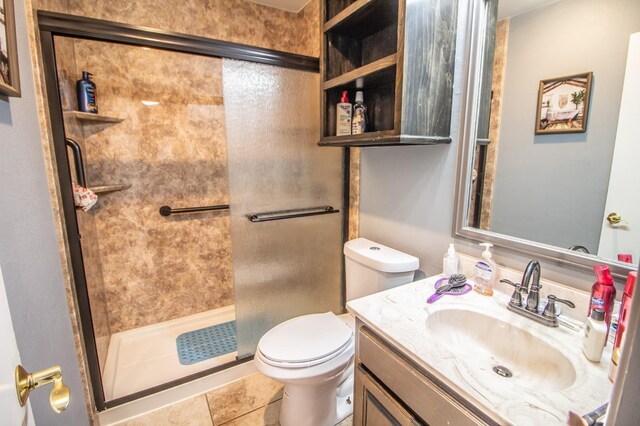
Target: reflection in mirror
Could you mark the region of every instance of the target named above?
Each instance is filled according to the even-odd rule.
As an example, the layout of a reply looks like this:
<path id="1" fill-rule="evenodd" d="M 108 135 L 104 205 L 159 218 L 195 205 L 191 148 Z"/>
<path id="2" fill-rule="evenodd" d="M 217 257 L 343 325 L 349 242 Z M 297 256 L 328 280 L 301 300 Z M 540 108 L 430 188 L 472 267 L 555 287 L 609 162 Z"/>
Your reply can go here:
<path id="1" fill-rule="evenodd" d="M 640 132 L 640 85 L 637 81 L 640 74 L 640 2 L 636 0 L 501 0 L 490 17 L 485 43 L 485 54 L 475 151 L 467 209 L 467 226 L 558 247 L 586 252 L 611 260 L 618 260 L 620 255 L 630 255 L 636 265 L 640 255 L 640 202 L 638 198 L 640 145 L 636 135 Z"/>

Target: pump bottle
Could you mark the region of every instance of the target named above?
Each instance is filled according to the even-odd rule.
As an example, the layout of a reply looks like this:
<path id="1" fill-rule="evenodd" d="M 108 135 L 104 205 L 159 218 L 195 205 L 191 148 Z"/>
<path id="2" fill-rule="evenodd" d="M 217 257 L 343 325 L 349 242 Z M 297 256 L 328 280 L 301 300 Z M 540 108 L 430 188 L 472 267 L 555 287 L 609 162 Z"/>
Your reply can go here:
<path id="1" fill-rule="evenodd" d="M 443 275 L 449 277 L 459 272 L 460 264 L 460 260 L 458 256 L 455 251 L 454 245 L 452 242 L 449 246 L 448 250 L 443 259 Z"/>
<path id="2" fill-rule="evenodd" d="M 482 259 L 476 263 L 476 272 L 474 280 L 475 281 L 474 290 L 482 295 L 489 296 L 493 295 L 493 287 L 497 272 L 496 269 L 496 265 L 493 259 L 490 249 L 493 245 L 489 243 L 481 243 L 480 246 L 486 247 L 482 254 Z"/>

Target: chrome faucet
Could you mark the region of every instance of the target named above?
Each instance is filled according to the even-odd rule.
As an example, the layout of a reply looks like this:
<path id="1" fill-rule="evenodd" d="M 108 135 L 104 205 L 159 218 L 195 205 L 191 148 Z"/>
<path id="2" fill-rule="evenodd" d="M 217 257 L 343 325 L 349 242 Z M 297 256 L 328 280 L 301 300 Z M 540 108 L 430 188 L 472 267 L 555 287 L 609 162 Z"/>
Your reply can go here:
<path id="1" fill-rule="evenodd" d="M 522 277 L 521 283 L 514 283 L 506 279 L 500 281 L 515 286 L 515 289 L 507 307 L 510 310 L 544 325 L 554 327 L 558 326 L 556 302 L 562 303 L 574 309 L 576 304 L 568 300 L 558 298 L 553 295 L 549 295 L 547 303 L 542 311 L 539 310 L 539 304 L 540 300 L 539 291 L 542 287 L 540 283 L 541 268 L 539 262 L 532 260 L 526 267 Z"/>
<path id="2" fill-rule="evenodd" d="M 528 295 L 525 309 L 531 312 L 537 312 L 539 303 L 539 291 L 541 287 L 539 282 L 541 269 L 539 262 L 535 261 L 530 261 L 525 270 L 521 282 L 521 291 Z"/>

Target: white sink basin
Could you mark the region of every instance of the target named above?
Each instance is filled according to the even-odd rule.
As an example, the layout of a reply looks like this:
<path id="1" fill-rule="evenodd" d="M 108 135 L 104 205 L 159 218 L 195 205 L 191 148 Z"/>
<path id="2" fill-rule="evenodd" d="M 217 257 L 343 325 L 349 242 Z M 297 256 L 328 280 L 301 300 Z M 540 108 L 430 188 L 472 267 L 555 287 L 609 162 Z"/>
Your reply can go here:
<path id="1" fill-rule="evenodd" d="M 537 391 L 559 391 L 567 388 L 575 382 L 576 371 L 572 363 L 558 350 L 549 344 L 526 331 L 494 317 L 473 311 L 461 309 L 446 309 L 431 313 L 426 320 L 426 327 L 440 339 L 440 343 L 464 361 L 470 372 L 492 381 L 497 380 L 496 384 L 507 386 L 511 384 Z M 508 370 L 513 375 L 510 377 L 501 376 Z M 495 367 L 503 367 L 507 369 L 496 372 Z M 558 331 L 550 328 L 548 332 Z"/>

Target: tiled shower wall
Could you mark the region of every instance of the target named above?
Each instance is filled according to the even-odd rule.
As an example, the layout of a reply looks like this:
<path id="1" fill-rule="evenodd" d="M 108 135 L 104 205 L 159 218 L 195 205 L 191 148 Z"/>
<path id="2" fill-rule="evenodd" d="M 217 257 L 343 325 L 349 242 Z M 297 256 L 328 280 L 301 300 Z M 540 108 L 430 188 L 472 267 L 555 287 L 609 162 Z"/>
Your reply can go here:
<path id="1" fill-rule="evenodd" d="M 288 12 L 244 0 L 184 0 L 179 2 L 162 0 L 127 0 L 123 1 L 103 0 L 38 0 L 36 5 L 39 9 L 76 15 L 140 26 L 144 26 L 271 49 L 303 55 L 318 57 L 320 48 L 319 0 L 312 0 L 298 13 Z"/>
<path id="2" fill-rule="evenodd" d="M 85 41 L 69 41 L 68 45 L 58 41 L 57 49 L 75 53 L 76 63 L 66 66 L 70 70 L 60 75 L 67 79 L 70 90 L 83 69 L 95 73 L 100 113 L 126 118 L 122 123 L 107 125 L 86 125 L 75 136 L 84 148 L 89 185 L 109 183 L 131 183 L 131 189 L 102 196 L 96 208 L 83 216 L 85 256 L 98 260 L 94 275 L 89 265 L 87 273 L 101 293 L 97 292 L 92 307 L 94 322 L 113 333 L 226 305 L 233 304 L 228 217 L 224 214 L 207 214 L 199 217 L 165 218 L 158 215 L 158 206 L 166 204 L 176 207 L 226 203 L 226 156 L 220 68 L 220 61 L 216 59 Z M 39 0 L 36 8 L 159 28 L 317 57 L 319 50 L 318 0 L 313 0 L 297 15 L 243 0 L 213 1 L 195 0 L 181 3 L 179 8 L 162 1 L 119 2 L 68 0 Z M 158 106 L 145 107 L 141 100 L 161 101 Z M 98 234 L 99 248 L 88 241 L 94 232 Z M 68 130 L 79 124 L 72 118 L 67 117 Z"/>
<path id="3" fill-rule="evenodd" d="M 132 185 L 130 189 L 102 196 L 97 208 L 96 221 L 111 328 L 114 333 L 233 304 L 230 228 L 227 212 L 165 217 L 159 214 L 159 206 L 186 207 L 228 204 L 227 165 L 220 59 L 92 41 L 75 40 L 77 70 L 89 70 L 95 75 L 100 113 L 123 118 L 123 122 L 105 126 L 99 131 L 85 134 L 87 158 L 87 179 L 92 184 L 123 183 Z M 158 102 L 154 105 L 146 105 L 142 102 Z"/>
<path id="4" fill-rule="evenodd" d="M 97 83 L 100 112 L 125 118 L 124 122 L 111 125 L 84 125 L 89 144 L 84 147 L 90 184 L 132 183 L 130 190 L 102 196 L 97 208 L 85 215 L 100 234 L 100 251 L 93 250 L 102 265 L 102 271 L 96 270 L 96 283 L 103 272 L 106 293 L 109 315 L 93 308 L 96 322 L 116 332 L 198 312 L 232 303 L 230 248 L 226 215 L 214 214 L 197 218 L 162 218 L 156 213 L 160 205 L 167 204 L 176 207 L 226 202 L 226 160 L 219 60 L 131 47 L 68 39 L 67 51 L 75 51 L 76 62 L 67 74 L 70 89 L 82 70 L 93 71 Z M 313 56 L 317 56 L 319 49 L 318 0 L 313 0 L 297 15 L 242 0 L 182 2 L 179 15 L 162 1 L 114 2 L 91 2 L 76 0 L 40 0 L 37 8 L 141 25 L 150 26 Z M 358 236 L 358 150 L 352 151 L 350 238 Z M 160 106 L 144 107 L 141 100 L 160 100 Z M 211 136 L 206 144 L 202 139 L 208 132 Z M 57 49 L 65 45 L 58 38 Z M 90 249 L 87 237 L 83 243 Z M 100 301 L 91 306 L 100 308 Z M 188 22 L 176 15 L 188 17 Z"/>

